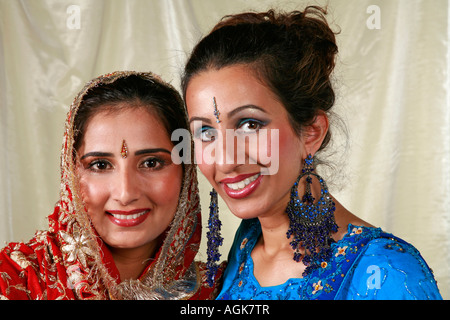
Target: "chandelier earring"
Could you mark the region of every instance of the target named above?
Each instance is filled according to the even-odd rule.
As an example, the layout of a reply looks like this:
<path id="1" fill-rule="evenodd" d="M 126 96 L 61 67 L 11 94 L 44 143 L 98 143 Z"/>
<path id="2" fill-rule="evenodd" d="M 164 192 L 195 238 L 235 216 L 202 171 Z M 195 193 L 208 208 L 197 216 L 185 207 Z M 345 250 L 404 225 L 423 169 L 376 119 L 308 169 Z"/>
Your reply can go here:
<path id="1" fill-rule="evenodd" d="M 329 260 L 331 252 L 330 244 L 332 243 L 331 233 L 336 232 L 338 228 L 334 218 L 335 205 L 329 193 L 326 183 L 315 171 L 314 158 L 309 154 L 305 160 L 301 173 L 294 184 L 291 190 L 290 200 L 286 210 L 290 221 L 290 225 L 287 234 L 287 238 L 291 240 L 290 244 L 294 252 L 294 260 L 298 262 L 301 260 L 308 267 L 305 271 L 306 275 L 310 270 L 319 267 L 321 262 Z M 321 186 L 320 197 L 316 203 L 312 191 L 313 179 L 317 179 Z M 298 195 L 298 190 L 299 182 L 305 177 L 305 191 L 301 200 Z"/>
<path id="2" fill-rule="evenodd" d="M 223 239 L 220 232 L 221 230 L 221 222 L 219 218 L 218 197 L 217 193 L 214 188 L 210 193 L 211 198 L 210 203 L 210 212 L 208 221 L 207 244 L 207 282 L 210 287 L 212 287 L 214 283 L 215 275 L 218 269 L 217 263 L 219 260 L 221 255 L 219 252 L 219 247 L 223 244 Z"/>

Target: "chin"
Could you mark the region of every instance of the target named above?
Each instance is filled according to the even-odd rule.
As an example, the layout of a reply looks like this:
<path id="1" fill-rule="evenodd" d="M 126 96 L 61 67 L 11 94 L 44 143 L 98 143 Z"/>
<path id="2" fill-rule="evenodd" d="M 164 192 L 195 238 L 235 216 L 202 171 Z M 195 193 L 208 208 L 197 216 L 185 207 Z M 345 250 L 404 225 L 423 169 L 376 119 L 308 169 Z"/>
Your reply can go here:
<path id="1" fill-rule="evenodd" d="M 259 215 L 261 211 L 259 210 L 255 210 L 255 207 L 250 205 L 245 205 L 233 204 L 234 205 L 229 205 L 228 207 L 232 214 L 238 218 L 246 220 L 247 219 L 257 218 Z"/>
<path id="2" fill-rule="evenodd" d="M 119 237 L 112 239 L 105 239 L 105 241 L 110 247 L 118 249 L 133 249 L 141 247 L 151 242 L 151 241 L 146 240 L 137 238 L 137 237 L 130 234 L 124 237 Z"/>
<path id="3" fill-rule="evenodd" d="M 113 248 L 120 249 L 133 249 L 138 247 L 141 246 L 140 244 L 136 243 L 131 243 L 124 241 L 119 242 L 113 241 L 109 242 L 107 242 L 108 246 Z"/>

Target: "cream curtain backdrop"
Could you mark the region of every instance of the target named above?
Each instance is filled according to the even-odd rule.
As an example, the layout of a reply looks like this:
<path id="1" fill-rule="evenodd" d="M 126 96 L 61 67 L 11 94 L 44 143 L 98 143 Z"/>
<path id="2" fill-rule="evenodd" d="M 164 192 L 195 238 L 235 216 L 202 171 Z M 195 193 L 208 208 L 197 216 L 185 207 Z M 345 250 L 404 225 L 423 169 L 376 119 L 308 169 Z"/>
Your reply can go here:
<path id="1" fill-rule="evenodd" d="M 433 270 L 444 298 L 450 298 L 450 48 L 450 6 L 447 0 L 332 0 L 326 1 L 224 0 L 95 0 L 34 0 L 30 1 L 0 0 L 0 243 L 29 240 L 36 230 L 47 228 L 46 216 L 51 213 L 59 194 L 59 153 L 62 141 L 64 119 L 71 101 L 85 82 L 98 75 L 118 70 L 154 71 L 179 88 L 181 70 L 188 54 L 196 43 L 222 16 L 247 10 L 264 10 L 273 7 L 285 10 L 302 9 L 309 4 L 329 5 L 329 21 L 336 30 L 341 29 L 338 39 L 340 51 L 335 80 L 338 99 L 336 110 L 348 127 L 348 141 L 337 135 L 334 147 L 337 169 L 331 178 L 333 195 L 356 215 L 414 244 L 420 251 Z M 222 252 L 225 259 L 239 221 L 219 201 L 225 242 Z M 201 175 L 200 185 L 204 222 L 207 218 L 210 186 Z M 205 260 L 205 240 L 200 258 Z"/>

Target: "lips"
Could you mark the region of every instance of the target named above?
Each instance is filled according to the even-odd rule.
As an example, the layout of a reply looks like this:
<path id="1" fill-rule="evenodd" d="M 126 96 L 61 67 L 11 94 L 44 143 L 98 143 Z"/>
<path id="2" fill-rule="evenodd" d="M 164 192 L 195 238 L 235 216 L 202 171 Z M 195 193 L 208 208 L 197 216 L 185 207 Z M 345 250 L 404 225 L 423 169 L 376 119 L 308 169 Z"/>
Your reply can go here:
<path id="1" fill-rule="evenodd" d="M 228 196 L 235 199 L 241 199 L 246 197 L 252 193 L 257 188 L 260 183 L 263 176 L 259 173 L 254 173 L 242 175 L 232 178 L 227 178 L 220 181 L 221 185 Z"/>
<path id="2" fill-rule="evenodd" d="M 148 216 L 151 210 L 149 209 L 137 209 L 130 211 L 121 211 L 115 210 L 106 212 L 108 217 L 113 223 L 122 227 L 131 227 L 136 226 L 142 223 Z"/>

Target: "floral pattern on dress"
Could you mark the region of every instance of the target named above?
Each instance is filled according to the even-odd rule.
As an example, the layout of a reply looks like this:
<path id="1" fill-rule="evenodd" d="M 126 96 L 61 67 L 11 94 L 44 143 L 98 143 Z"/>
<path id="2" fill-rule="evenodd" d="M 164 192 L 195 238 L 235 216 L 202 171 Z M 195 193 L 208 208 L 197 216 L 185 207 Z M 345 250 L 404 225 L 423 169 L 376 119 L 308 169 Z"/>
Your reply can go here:
<path id="1" fill-rule="evenodd" d="M 239 247 L 239 255 L 240 259 L 238 271 L 235 278 L 227 291 L 220 294 L 219 299 L 228 300 L 252 299 L 271 300 L 275 299 L 280 300 L 286 300 L 293 299 L 297 300 L 306 299 L 333 299 L 345 277 L 351 268 L 353 263 L 359 254 L 363 251 L 364 245 L 373 239 L 379 238 L 383 231 L 378 228 L 357 227 L 352 225 L 348 225 L 348 232 L 343 239 L 331 244 L 332 252 L 332 257 L 330 261 L 322 261 L 317 264 L 319 267 L 311 272 L 306 277 L 290 279 L 281 285 L 269 287 L 261 287 L 253 274 L 253 262 L 251 258 L 251 253 L 261 232 L 259 221 L 255 220 L 249 225 L 249 229 Z"/>
<path id="2" fill-rule="evenodd" d="M 352 299 L 442 299 L 431 269 L 427 265 L 416 248 L 403 240 L 383 231 L 379 228 L 348 225 L 347 234 L 340 240 L 331 244 L 331 254 L 328 261 L 315 261 L 314 266 L 301 278 L 292 278 L 279 285 L 268 287 L 261 287 L 253 274 L 253 261 L 250 255 L 262 231 L 258 219 L 244 220 L 238 230 L 237 243 L 238 247 L 233 246 L 228 264 L 230 268 L 225 272 L 224 287 L 218 298 L 222 300 L 246 300 L 250 299 L 271 300 L 317 300 Z M 245 238 L 244 243 L 240 240 Z"/>

